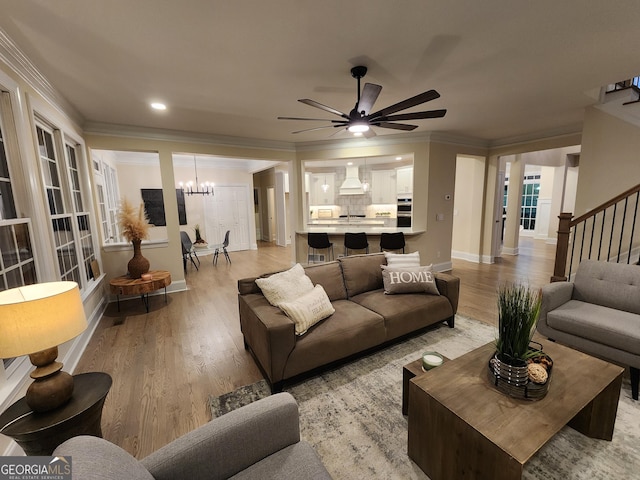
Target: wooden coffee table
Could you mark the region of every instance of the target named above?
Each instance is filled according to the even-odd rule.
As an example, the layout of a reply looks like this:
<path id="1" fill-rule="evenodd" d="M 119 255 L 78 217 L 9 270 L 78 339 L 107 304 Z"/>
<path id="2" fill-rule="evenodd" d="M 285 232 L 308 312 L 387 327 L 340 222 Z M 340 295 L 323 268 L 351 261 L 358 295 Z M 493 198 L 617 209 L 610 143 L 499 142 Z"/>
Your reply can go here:
<path id="1" fill-rule="evenodd" d="M 402 367 L 403 369 L 403 377 L 402 400 L 402 415 L 408 415 L 408 407 L 409 383 L 411 379 L 418 375 L 426 373 L 422 367 L 422 357 Z M 443 356 L 443 362 L 449 361 L 448 357 Z"/>
<path id="2" fill-rule="evenodd" d="M 514 399 L 497 391 L 488 380 L 487 363 L 495 347 L 493 342 L 410 380 L 408 431 L 408 455 L 432 480 L 461 479 L 465 478 L 496 480 L 521 479 L 524 464 L 566 424 L 590 437 L 611 440 L 613 433 L 624 369 L 620 367 L 552 342 L 541 340 L 545 351 L 555 361 L 548 394 L 538 401 Z"/>

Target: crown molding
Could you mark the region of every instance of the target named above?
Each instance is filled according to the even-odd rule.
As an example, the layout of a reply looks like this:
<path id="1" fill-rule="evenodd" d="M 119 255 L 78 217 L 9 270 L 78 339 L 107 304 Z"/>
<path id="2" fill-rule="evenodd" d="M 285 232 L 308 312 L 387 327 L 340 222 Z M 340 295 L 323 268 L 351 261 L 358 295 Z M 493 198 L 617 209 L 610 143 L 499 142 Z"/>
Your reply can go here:
<path id="1" fill-rule="evenodd" d="M 48 102 L 78 125 L 82 125 L 84 119 L 80 112 L 60 94 L 31 61 L 20 49 L 6 33 L 0 27 L 0 59 L 10 67 L 19 77 Z"/>
<path id="2" fill-rule="evenodd" d="M 141 139 L 192 143 L 212 145 L 223 145 L 243 148 L 272 150 L 294 152 L 296 148 L 294 143 L 267 140 L 244 137 L 227 136 L 167 129 L 161 129 L 128 125 L 104 123 L 88 121 L 83 127 L 84 133 L 102 136 L 112 136 Z"/>
<path id="3" fill-rule="evenodd" d="M 583 123 L 560 127 L 542 132 L 531 133 L 518 136 L 510 137 L 491 141 L 489 144 L 489 148 L 503 148 L 514 147 L 535 142 L 554 140 L 560 140 L 563 138 L 569 138 L 577 135 L 582 136 Z"/>

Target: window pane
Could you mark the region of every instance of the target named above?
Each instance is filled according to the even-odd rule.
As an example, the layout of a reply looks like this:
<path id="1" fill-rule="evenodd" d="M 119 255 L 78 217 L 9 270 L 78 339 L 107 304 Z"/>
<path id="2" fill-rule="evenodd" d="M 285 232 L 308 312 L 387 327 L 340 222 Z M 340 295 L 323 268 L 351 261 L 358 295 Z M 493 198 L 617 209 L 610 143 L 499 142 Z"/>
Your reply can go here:
<path id="1" fill-rule="evenodd" d="M 32 247 L 30 241 L 29 232 L 27 224 L 18 224 L 14 226 L 14 230 L 18 249 L 20 257 L 20 261 L 24 262 L 28 260 L 33 260 L 33 254 Z"/>
<path id="2" fill-rule="evenodd" d="M 2 226 L 0 229 L 0 250 L 2 254 L 2 268 L 6 269 L 17 264 L 19 260 L 14 239 L 12 226 Z"/>
<path id="3" fill-rule="evenodd" d="M 13 196 L 12 188 L 10 183 L 4 180 L 0 180 L 0 220 L 5 219 L 11 219 L 17 217 Z"/>
<path id="4" fill-rule="evenodd" d="M 21 274 L 20 276 L 21 270 L 18 268 L 16 268 L 11 270 L 7 271 L 6 275 L 7 285 L 8 289 L 15 288 L 23 285 Z"/>
<path id="5" fill-rule="evenodd" d="M 35 268 L 35 263 L 32 261 L 23 266 L 22 269 L 24 284 L 28 285 L 37 283 L 37 278 Z"/>

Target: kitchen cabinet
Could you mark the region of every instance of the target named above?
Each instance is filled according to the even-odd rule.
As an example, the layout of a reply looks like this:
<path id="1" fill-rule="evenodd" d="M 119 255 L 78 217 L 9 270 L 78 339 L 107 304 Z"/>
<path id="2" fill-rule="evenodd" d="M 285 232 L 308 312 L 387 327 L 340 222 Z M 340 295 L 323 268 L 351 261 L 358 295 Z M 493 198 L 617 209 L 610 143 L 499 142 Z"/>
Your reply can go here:
<path id="1" fill-rule="evenodd" d="M 396 170 L 396 194 L 412 193 L 413 189 L 413 167 L 402 167 L 397 169 Z"/>
<path id="2" fill-rule="evenodd" d="M 335 204 L 335 173 L 329 173 L 323 174 L 310 174 L 310 205 L 331 205 Z M 326 190 L 322 185 L 327 185 Z"/>
<path id="3" fill-rule="evenodd" d="M 393 170 L 372 170 L 371 175 L 371 198 L 373 204 L 396 204 L 396 172 Z"/>

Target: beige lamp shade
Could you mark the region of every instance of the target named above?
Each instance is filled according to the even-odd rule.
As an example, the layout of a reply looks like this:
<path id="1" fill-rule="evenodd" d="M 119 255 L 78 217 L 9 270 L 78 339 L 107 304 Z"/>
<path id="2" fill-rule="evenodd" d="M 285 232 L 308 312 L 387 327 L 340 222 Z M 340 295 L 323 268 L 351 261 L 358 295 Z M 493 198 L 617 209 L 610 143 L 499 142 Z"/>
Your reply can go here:
<path id="1" fill-rule="evenodd" d="M 86 329 L 87 322 L 82 301 L 77 283 L 65 281 L 42 283 L 15 288 L 0 292 L 0 358 L 8 358 L 35 353 L 61 344 L 74 338 Z"/>

